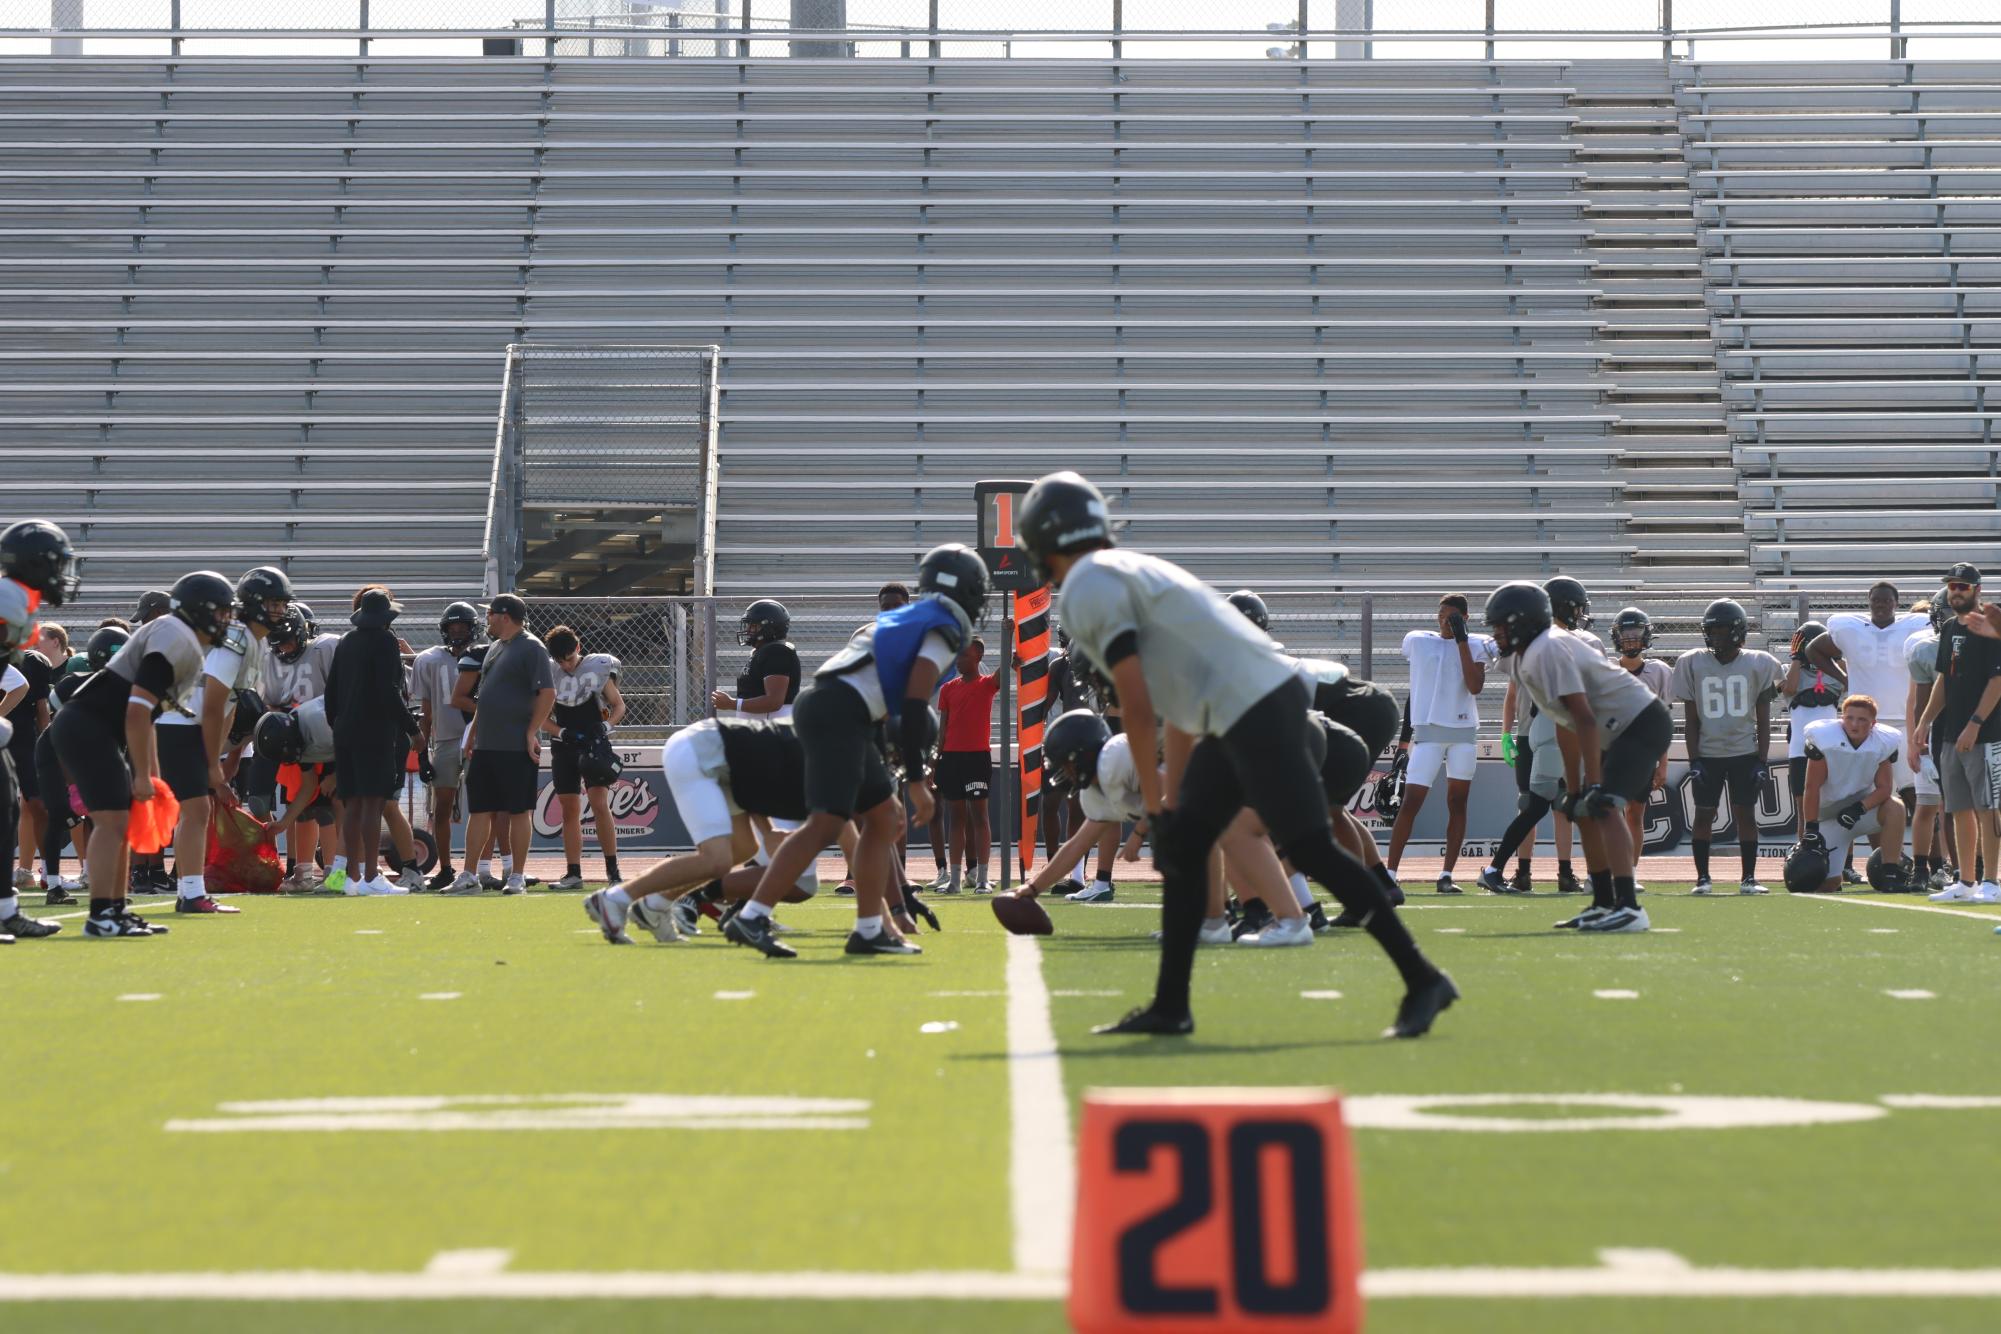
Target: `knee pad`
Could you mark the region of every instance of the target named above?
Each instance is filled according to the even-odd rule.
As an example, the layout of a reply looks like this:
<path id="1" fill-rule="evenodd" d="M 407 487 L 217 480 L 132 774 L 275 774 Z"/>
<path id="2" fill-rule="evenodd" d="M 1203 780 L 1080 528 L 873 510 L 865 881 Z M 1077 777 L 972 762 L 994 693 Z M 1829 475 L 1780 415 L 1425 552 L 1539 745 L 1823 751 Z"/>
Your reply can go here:
<path id="1" fill-rule="evenodd" d="M 1326 730 L 1326 752 L 1320 771 L 1327 802 L 1330 807 L 1345 807 L 1369 779 L 1375 754 L 1364 737 L 1340 723 L 1333 723 Z"/>

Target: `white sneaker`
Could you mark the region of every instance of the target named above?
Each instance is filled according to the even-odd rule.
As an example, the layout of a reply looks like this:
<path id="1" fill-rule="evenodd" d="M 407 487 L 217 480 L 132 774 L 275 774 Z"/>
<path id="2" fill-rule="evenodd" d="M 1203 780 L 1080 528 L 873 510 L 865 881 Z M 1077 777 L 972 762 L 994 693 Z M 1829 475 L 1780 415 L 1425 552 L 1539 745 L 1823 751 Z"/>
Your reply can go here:
<path id="1" fill-rule="evenodd" d="M 1206 919 L 1198 936 L 1198 943 L 1207 945 L 1230 944 L 1233 938 L 1228 918 Z"/>
<path id="2" fill-rule="evenodd" d="M 1974 886 L 1956 880 L 1940 891 L 1927 896 L 1930 902 L 1950 902 L 1973 901 L 1977 893 Z"/>
<path id="3" fill-rule="evenodd" d="M 525 876 L 517 872 L 507 878 L 502 890 L 502 894 L 510 896 L 524 895 L 526 891 Z"/>
<path id="4" fill-rule="evenodd" d="M 667 944 L 681 943 L 682 938 L 676 919 L 676 914 L 671 905 L 665 910 L 655 910 L 648 905 L 645 898 L 632 901 L 629 913 L 630 920 L 650 932 L 658 943 Z"/>
<path id="5" fill-rule="evenodd" d="M 1740 882 L 1739 895 L 1766 895 L 1770 892 L 1767 887 L 1752 879 Z"/>
<path id="6" fill-rule="evenodd" d="M 379 870 L 377 874 L 372 880 L 364 882 L 363 889 L 366 894 L 374 896 L 389 896 L 406 895 L 411 891 L 402 885 L 390 882 Z"/>
<path id="7" fill-rule="evenodd" d="M 1707 896 L 1713 894 L 1714 890 L 1713 882 L 1705 877 L 1697 881 L 1691 889 L 1690 894 L 1698 896 Z"/>
<path id="8" fill-rule="evenodd" d="M 935 893 L 945 892 L 947 885 L 952 882 L 951 872 L 941 869 L 934 879 L 923 887 L 927 891 Z"/>
<path id="9" fill-rule="evenodd" d="M 1237 943 L 1244 946 L 1274 948 L 1311 945 L 1314 941 L 1314 932 L 1305 917 L 1289 919 L 1275 919 L 1258 932 L 1238 937 Z"/>
<path id="10" fill-rule="evenodd" d="M 1979 883 L 1975 889 L 1974 896 L 1970 901 L 1985 904 L 1992 904 L 2001 903 L 2001 885 L 1991 880 L 1986 880 Z"/>
<path id="11" fill-rule="evenodd" d="M 582 888 L 585 882 L 581 875 L 571 875 L 566 873 L 564 876 L 552 882 L 549 886 L 550 890 L 561 891 L 568 891 Z"/>
<path id="12" fill-rule="evenodd" d="M 583 902 L 584 910 L 592 922 L 597 925 L 607 942 L 615 945 L 632 943 L 624 929 L 629 910 L 610 899 L 608 891 L 596 891 L 585 898 Z"/>
<path id="13" fill-rule="evenodd" d="M 1084 889 L 1065 896 L 1068 902 L 1087 904 L 1094 903 L 1108 903 L 1114 901 L 1115 891 L 1111 881 L 1094 880 Z"/>
<path id="14" fill-rule="evenodd" d="M 14 874 L 13 883 L 15 890 L 23 892 L 38 892 L 44 889 L 39 879 L 33 871 L 25 867 L 17 867 Z"/>
<path id="15" fill-rule="evenodd" d="M 478 896 L 484 892 L 484 886 L 478 874 L 469 869 L 461 872 L 442 893 L 447 896 Z"/>
<path id="16" fill-rule="evenodd" d="M 987 895 L 993 893 L 993 888 L 983 868 L 978 878 L 969 883 L 970 892 L 976 895 Z"/>
<path id="17" fill-rule="evenodd" d="M 1581 932 L 1602 933 L 1627 933 L 1644 932 L 1650 929 L 1650 922 L 1644 909 L 1615 907 L 1589 922 L 1580 923 L 1578 928 Z"/>

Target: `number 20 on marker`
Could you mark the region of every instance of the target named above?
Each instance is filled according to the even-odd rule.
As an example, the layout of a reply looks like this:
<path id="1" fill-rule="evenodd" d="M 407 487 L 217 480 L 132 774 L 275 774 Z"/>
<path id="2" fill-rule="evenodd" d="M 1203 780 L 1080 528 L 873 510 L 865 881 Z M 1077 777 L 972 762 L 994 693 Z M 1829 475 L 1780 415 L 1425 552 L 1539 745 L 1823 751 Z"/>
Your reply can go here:
<path id="1" fill-rule="evenodd" d="M 1263 1330 L 1355 1334 L 1363 1328 L 1359 1280 L 1362 1252 L 1350 1151 L 1336 1093 L 1322 1089 L 1093 1091 L 1086 1097 L 1079 1139 L 1078 1196 L 1069 1315 L 1078 1334 L 1262 1334 Z"/>

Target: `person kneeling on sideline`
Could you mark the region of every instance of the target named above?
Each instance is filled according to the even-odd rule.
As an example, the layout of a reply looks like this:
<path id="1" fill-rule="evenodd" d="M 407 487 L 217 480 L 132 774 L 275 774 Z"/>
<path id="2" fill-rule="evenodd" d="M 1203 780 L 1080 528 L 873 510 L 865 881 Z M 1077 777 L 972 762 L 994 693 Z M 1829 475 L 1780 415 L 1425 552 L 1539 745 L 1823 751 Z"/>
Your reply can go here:
<path id="1" fill-rule="evenodd" d="M 1869 836 L 1892 864 L 1901 864 L 1905 811 L 1894 790 L 1895 765 L 1904 741 L 1901 732 L 1877 723 L 1878 707 L 1872 696 L 1853 694 L 1843 700 L 1839 717 L 1816 720 L 1805 728 L 1806 775 L 1800 810 L 1802 846 L 1816 845 L 1828 873 L 1813 892 L 1838 892 L 1842 886 L 1841 869 L 1856 837 Z M 1789 878 L 1787 888 L 1799 891 Z M 1901 874 L 1896 885 L 1905 888 Z"/>

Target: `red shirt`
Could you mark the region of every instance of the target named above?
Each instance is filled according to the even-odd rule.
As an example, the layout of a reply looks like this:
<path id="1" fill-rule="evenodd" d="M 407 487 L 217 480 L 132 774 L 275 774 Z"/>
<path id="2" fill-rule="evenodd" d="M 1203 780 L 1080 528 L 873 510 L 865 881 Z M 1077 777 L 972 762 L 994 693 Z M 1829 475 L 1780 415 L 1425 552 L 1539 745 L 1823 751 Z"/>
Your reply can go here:
<path id="1" fill-rule="evenodd" d="M 988 674 L 972 679 L 957 677 L 940 688 L 939 699 L 944 726 L 941 750 L 947 752 L 987 751 L 990 746 L 992 709 L 1000 684 L 998 674 Z"/>

